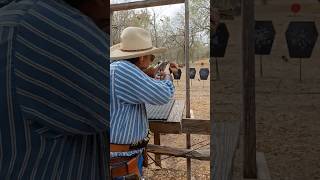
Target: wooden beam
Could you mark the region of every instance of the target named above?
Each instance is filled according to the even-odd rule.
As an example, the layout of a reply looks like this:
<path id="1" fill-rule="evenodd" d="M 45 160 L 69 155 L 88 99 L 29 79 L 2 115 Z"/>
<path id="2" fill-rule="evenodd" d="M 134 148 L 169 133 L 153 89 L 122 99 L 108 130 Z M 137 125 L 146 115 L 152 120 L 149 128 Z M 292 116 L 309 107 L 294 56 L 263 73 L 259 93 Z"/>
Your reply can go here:
<path id="1" fill-rule="evenodd" d="M 148 144 L 147 149 L 147 151 L 151 153 L 164 155 L 171 156 L 189 158 L 201 160 L 210 160 L 210 154 L 209 150 L 196 150 L 179 148 L 175 148 L 164 146 L 155 145 L 151 144 Z"/>
<path id="2" fill-rule="evenodd" d="M 186 119 L 182 119 L 182 133 L 198 134 L 209 135 L 211 131 L 210 122 L 210 120 L 195 119 L 191 119 L 185 118 Z"/>
<path id="3" fill-rule="evenodd" d="M 254 39 L 254 25 L 255 21 L 254 12 L 254 0 L 246 0 L 242 2 L 242 10 L 243 8 L 242 20 L 243 24 L 242 25 L 242 120 L 244 131 L 244 157 L 243 164 L 244 178 L 257 178 L 256 153 L 256 122 L 255 115 L 256 111 L 255 98 L 255 70 Z"/>
<path id="4" fill-rule="evenodd" d="M 151 131 L 155 133 L 156 132 L 160 132 L 164 134 L 180 134 L 181 132 L 181 123 L 170 123 L 158 121 L 149 121 L 149 127 Z"/>
<path id="5" fill-rule="evenodd" d="M 174 4 L 184 3 L 184 0 L 144 0 L 146 1 L 141 1 L 125 3 L 115 4 L 111 4 L 110 7 L 111 11 L 119 11 L 135 9 L 142 8 L 152 7 L 159 6 Z"/>

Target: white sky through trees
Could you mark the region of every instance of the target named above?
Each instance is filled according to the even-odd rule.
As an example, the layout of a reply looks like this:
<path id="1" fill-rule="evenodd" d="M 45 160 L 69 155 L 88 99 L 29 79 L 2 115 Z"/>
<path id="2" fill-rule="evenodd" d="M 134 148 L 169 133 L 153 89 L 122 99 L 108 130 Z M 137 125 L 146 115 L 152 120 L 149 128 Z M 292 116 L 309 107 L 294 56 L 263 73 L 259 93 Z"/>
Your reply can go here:
<path id="1" fill-rule="evenodd" d="M 165 18 L 163 17 L 169 17 L 170 19 L 170 23 L 176 33 L 179 34 L 178 29 L 184 29 L 184 25 L 178 22 L 182 19 L 177 17 L 178 12 L 179 14 L 184 16 L 185 7 L 184 3 L 178 3 L 180 4 L 175 4 L 160 6 L 152 7 L 148 7 L 146 8 L 152 17 L 153 15 L 153 10 L 156 14 L 156 23 L 160 23 L 161 25 L 161 21 Z M 202 41 L 206 47 L 209 43 L 209 38 L 208 34 L 203 31 L 204 32 L 199 32 L 197 36 L 199 37 L 196 39 Z M 144 1 L 142 0 L 111 0 L 111 4 L 115 4 L 133 2 Z M 135 9 L 138 13 L 142 8 L 140 9 Z M 192 28 L 191 26 L 190 24 L 190 28 Z M 202 0 L 205 1 L 207 0 Z"/>

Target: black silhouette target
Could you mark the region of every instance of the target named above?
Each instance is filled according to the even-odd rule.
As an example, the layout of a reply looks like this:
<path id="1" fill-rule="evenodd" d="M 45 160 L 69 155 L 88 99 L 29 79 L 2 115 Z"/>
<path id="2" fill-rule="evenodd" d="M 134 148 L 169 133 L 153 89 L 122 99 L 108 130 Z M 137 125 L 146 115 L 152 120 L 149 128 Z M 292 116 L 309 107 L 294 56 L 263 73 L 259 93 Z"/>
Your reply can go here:
<path id="1" fill-rule="evenodd" d="M 194 68 L 189 68 L 189 78 L 191 79 L 190 83 L 191 81 L 191 87 L 192 85 L 192 79 L 194 79 L 196 74 L 196 69 Z"/>
<path id="2" fill-rule="evenodd" d="M 224 57 L 229 38 L 229 33 L 227 27 L 225 23 L 220 23 L 217 28 L 216 32 L 213 35 L 211 39 L 210 45 L 212 48 L 212 57 Z"/>
<path id="3" fill-rule="evenodd" d="M 302 58 L 310 58 L 316 42 L 317 40 L 318 34 L 316 26 L 314 22 L 310 21 L 293 21 L 295 22 L 290 22 L 290 23 L 286 32 L 286 39 L 289 52 L 289 56 L 292 58 L 299 58 L 300 62 L 299 71 L 299 75 L 300 81 L 302 80 L 301 75 L 302 77 Z"/>
<path id="4" fill-rule="evenodd" d="M 196 69 L 194 68 L 190 68 L 189 73 L 189 75 L 190 79 L 194 79 L 196 74 Z"/>
<path id="5" fill-rule="evenodd" d="M 215 57 L 215 62 L 216 62 L 215 66 L 216 70 L 216 75 L 217 79 L 220 79 L 218 57 L 223 57 L 225 56 L 226 48 L 228 44 L 229 37 L 229 33 L 227 27 L 225 23 L 220 23 L 217 28 L 216 30 L 217 31 L 213 33 L 211 38 L 210 45 L 212 50 L 210 54 L 211 57 Z"/>
<path id="6" fill-rule="evenodd" d="M 207 68 L 201 68 L 199 71 L 200 79 L 203 80 L 207 80 L 209 75 L 209 69 Z"/>
<path id="7" fill-rule="evenodd" d="M 255 21 L 255 35 L 254 33 L 255 41 L 255 54 L 260 55 L 260 74 L 261 78 L 263 75 L 262 56 L 263 55 L 268 55 L 271 53 L 272 47 L 274 40 L 275 36 L 275 32 L 274 27 L 272 21 Z"/>
<path id="8" fill-rule="evenodd" d="M 179 70 L 173 73 L 173 75 L 175 80 L 180 80 L 182 72 L 181 69 L 177 69 Z"/>
<path id="9" fill-rule="evenodd" d="M 207 80 L 209 75 L 209 69 L 207 68 L 200 68 L 199 72 L 200 78 L 201 80 Z M 204 86 L 204 81 L 203 82 L 203 88 Z"/>
<path id="10" fill-rule="evenodd" d="M 275 36 L 275 32 L 274 27 L 272 21 L 255 21 L 255 54 L 262 55 L 268 55 L 272 52 L 271 51 Z"/>
<path id="11" fill-rule="evenodd" d="M 296 21 L 294 22 L 290 22 L 290 23 L 286 32 L 286 36 L 287 44 L 289 51 L 289 56 L 292 58 L 310 58 L 318 36 L 318 34 L 315 23 L 313 22 L 308 22 Z"/>

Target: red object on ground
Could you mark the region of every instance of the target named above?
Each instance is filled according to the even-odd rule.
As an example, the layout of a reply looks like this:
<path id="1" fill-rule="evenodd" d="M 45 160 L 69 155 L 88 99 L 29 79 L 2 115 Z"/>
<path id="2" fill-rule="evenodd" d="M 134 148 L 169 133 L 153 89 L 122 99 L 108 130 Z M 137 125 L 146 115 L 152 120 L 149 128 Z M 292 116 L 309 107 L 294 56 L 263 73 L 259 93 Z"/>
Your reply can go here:
<path id="1" fill-rule="evenodd" d="M 291 11 L 294 13 L 298 13 L 301 9 L 301 5 L 298 3 L 293 3 L 291 6 Z"/>

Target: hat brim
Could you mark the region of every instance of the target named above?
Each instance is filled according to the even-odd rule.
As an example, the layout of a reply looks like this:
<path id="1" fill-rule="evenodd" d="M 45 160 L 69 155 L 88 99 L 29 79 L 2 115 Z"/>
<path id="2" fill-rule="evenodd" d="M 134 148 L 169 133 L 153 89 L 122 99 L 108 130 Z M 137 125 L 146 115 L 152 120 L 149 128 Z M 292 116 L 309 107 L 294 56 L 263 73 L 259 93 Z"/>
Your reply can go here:
<path id="1" fill-rule="evenodd" d="M 153 54 L 162 53 L 166 51 L 168 49 L 164 48 L 160 48 L 152 47 L 151 49 L 139 51 L 132 51 L 130 52 L 126 51 L 122 51 L 120 48 L 120 43 L 115 45 L 110 48 L 110 56 L 111 60 L 116 60 L 127 59 L 144 56 Z"/>

